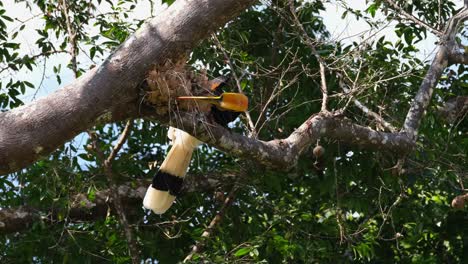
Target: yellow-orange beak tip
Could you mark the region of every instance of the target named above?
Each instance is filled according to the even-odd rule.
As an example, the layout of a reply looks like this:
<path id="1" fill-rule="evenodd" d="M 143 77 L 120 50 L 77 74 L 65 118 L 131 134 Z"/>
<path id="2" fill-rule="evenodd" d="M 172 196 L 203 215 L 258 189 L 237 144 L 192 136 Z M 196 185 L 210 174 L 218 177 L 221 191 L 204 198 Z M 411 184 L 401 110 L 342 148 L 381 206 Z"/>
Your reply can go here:
<path id="1" fill-rule="evenodd" d="M 241 93 L 223 93 L 222 95 L 222 99 L 220 103 L 220 107 L 226 110 L 228 110 L 238 112 L 245 112 L 248 108 L 248 97 Z"/>

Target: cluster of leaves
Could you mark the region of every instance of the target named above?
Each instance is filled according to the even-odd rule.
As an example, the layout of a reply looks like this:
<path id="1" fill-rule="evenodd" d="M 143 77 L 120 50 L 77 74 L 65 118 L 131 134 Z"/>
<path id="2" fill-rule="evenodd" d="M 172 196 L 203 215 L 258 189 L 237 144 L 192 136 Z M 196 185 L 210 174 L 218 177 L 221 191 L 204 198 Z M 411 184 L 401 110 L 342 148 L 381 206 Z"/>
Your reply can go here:
<path id="1" fill-rule="evenodd" d="M 87 57 L 78 62 L 77 68 L 73 69 L 71 57 L 66 66 L 73 72 L 74 77 L 78 77 L 90 67 L 102 61 L 111 51 L 128 37 L 144 20 L 140 19 L 131 21 L 128 14 L 135 8 L 136 1 L 128 0 L 115 2 L 111 1 L 104 1 L 109 7 L 107 12 L 98 13 L 95 6 L 103 4 L 103 0 L 93 1 L 56 1 L 38 0 L 34 1 L 18 1 L 19 5 L 24 4 L 28 10 L 31 10 L 31 17 L 22 20 L 13 18 L 0 2 L 0 72 L 1 76 L 0 87 L 0 110 L 4 111 L 23 105 L 22 95 L 36 93 L 25 88 L 40 89 L 43 80 L 39 83 L 33 83 L 26 77 L 18 79 L 17 75 L 27 75 L 24 73 L 44 71 L 43 75 L 49 74 L 46 67 L 46 60 L 50 59 L 54 64 L 52 73 L 60 85 L 65 72 L 61 71 L 62 65 L 54 62 L 54 55 L 66 53 L 71 53 L 71 47 L 74 46 L 74 54 L 69 54 L 78 57 Z M 36 27 L 37 38 L 32 49 L 32 54 L 23 47 L 21 41 L 15 40 L 25 32 L 26 26 Z M 43 27 L 33 26 L 29 21 L 44 23 Z M 41 15 L 32 14 L 38 10 L 41 11 Z M 91 35 L 90 31 L 97 31 L 97 35 Z"/>
<path id="2" fill-rule="evenodd" d="M 466 170 L 466 121 L 460 120 L 453 124 L 445 124 L 435 110 L 440 103 L 452 96 L 462 94 L 467 83 L 464 65 L 448 69 L 435 94 L 436 99 L 420 129 L 420 145 L 415 153 L 408 158 L 410 165 L 404 175 L 396 176 L 391 168 L 398 162 L 391 156 L 359 150 L 340 142 L 325 139 L 320 142 L 325 148 L 325 171 L 321 175 L 314 166 L 315 158 L 309 151 L 300 160 L 297 168 L 288 173 L 265 170 L 250 162 L 231 157 L 205 145 L 198 149 L 192 162 L 191 173 L 226 173 L 239 175 L 238 180 L 212 193 L 186 193 L 164 216 L 156 216 L 137 207 L 127 213 L 143 259 L 149 262 L 172 263 L 182 260 L 190 251 L 220 207 L 233 184 L 239 186 L 234 200 L 211 238 L 204 240 L 203 250 L 194 256 L 193 262 L 240 263 L 414 262 L 461 262 L 463 258 L 464 222 L 466 211 L 455 211 L 449 207 L 450 199 L 462 191 L 458 188 L 459 174 Z M 326 8 L 321 1 L 304 1 L 296 4 L 297 15 L 308 35 L 304 37 L 294 24 L 287 1 L 272 1 L 271 5 L 258 5 L 248 10 L 194 50 L 189 61 L 194 67 L 207 69 L 211 76 L 236 75 L 243 91 L 249 95 L 251 106 L 250 112 L 260 139 L 284 138 L 312 114 L 319 111 L 321 94 L 317 60 L 303 40 L 307 37 L 318 40 L 316 50 L 327 62 L 337 66 L 327 76 L 331 110 L 346 107 L 345 115 L 363 125 L 381 129 L 343 96 L 336 72 L 354 82 L 356 89 L 354 96 L 398 127 L 404 119 L 405 114 L 427 68 L 424 62 L 416 57 L 415 43 L 426 38 L 426 29 L 412 24 L 399 23 L 396 28 L 397 41 L 382 38 L 365 43 L 333 43 L 318 13 Z M 112 211 L 106 218 L 75 222 L 68 217 L 73 195 L 84 192 L 92 202 L 96 192 L 109 187 L 100 160 L 87 135 L 81 135 L 78 140 L 68 143 L 53 154 L 22 171 L 0 179 L 0 204 L 2 208 L 29 205 L 43 212 L 46 220 L 50 209 L 54 207 L 55 225 L 45 221 L 37 223 L 24 232 L 1 236 L 1 262 L 98 262 L 129 263 L 127 241 L 118 220 Z M 90 1 L 77 1 L 69 4 L 73 14 L 72 21 L 79 45 L 92 59 L 109 53 L 141 24 L 143 20 L 127 21 L 126 16 L 138 1 L 108 1 L 111 12 L 99 13 Z M 163 160 L 168 148 L 164 127 L 147 120 L 135 120 L 133 130 L 113 166 L 119 184 L 152 177 L 147 163 Z M 34 1 L 44 13 L 45 25 L 38 45 L 48 51 L 65 48 L 69 46 L 63 12 L 56 11 L 58 1 Z M 104 155 L 108 155 L 123 128 L 123 123 L 95 127 Z M 432 1 L 415 1 L 404 8 L 435 25 L 440 18 Z M 388 10 L 380 1 L 374 1 L 365 13 L 349 9 L 346 13 L 368 20 L 370 25 L 379 26 L 371 21 L 377 12 Z M 442 0 L 443 22 L 453 13 L 453 3 Z M 90 22 L 100 31 L 93 36 L 85 29 Z M 233 125 L 237 132 L 245 131 L 245 119 Z M 50 33 L 62 41 L 58 45 L 49 38 Z M 5 92 L 4 100 L 16 100 L 13 95 Z M 9 37 L 5 29 L 0 36 Z M 19 68 L 20 62 L 11 62 Z"/>
<path id="3" fill-rule="evenodd" d="M 24 30 L 24 25 L 19 27 L 17 30 L 10 35 L 6 24 L 14 20 L 8 15 L 7 11 L 0 1 L 0 74 L 6 71 L 17 71 L 24 67 L 31 70 L 34 65 L 34 59 L 27 55 L 21 57 L 17 51 L 20 47 L 20 44 L 15 42 L 14 41 L 20 31 Z M 27 87 L 35 87 L 30 82 L 23 80 L 15 80 L 12 78 L 7 79 L 2 78 L 0 82 L 0 112 L 8 108 L 13 108 L 22 104 L 22 101 L 17 97 L 21 94 L 24 94 Z"/>

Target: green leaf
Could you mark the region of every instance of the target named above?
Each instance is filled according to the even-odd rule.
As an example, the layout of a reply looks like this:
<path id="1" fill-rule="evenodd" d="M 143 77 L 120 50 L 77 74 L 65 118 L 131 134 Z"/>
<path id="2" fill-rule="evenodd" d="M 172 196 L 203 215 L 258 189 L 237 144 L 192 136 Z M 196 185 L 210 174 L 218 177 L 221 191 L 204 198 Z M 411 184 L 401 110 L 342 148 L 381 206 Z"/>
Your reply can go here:
<path id="1" fill-rule="evenodd" d="M 93 59 L 95 55 L 96 51 L 96 47 L 91 47 L 90 51 L 90 55 L 91 59 Z"/>
<path id="2" fill-rule="evenodd" d="M 377 8 L 377 4 L 373 3 L 375 4 L 371 4 L 366 10 L 366 12 L 367 12 L 373 17 L 375 17 L 375 15 Z"/>
<path id="3" fill-rule="evenodd" d="M 176 0 L 162 0 L 163 5 L 164 3 L 167 4 L 168 4 L 168 6 L 172 5 L 175 1 Z"/>
<path id="4" fill-rule="evenodd" d="M 248 254 L 252 249 L 253 248 L 242 248 L 238 250 L 234 253 L 235 258 L 236 257 L 240 257 Z"/>

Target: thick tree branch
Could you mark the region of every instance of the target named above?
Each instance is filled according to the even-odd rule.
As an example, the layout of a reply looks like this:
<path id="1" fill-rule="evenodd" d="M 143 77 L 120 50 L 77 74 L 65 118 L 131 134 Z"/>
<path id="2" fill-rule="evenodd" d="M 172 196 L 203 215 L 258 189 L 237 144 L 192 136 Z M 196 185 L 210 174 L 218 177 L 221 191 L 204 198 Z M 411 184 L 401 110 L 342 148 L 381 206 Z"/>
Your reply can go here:
<path id="1" fill-rule="evenodd" d="M 433 91 L 439 80 L 443 72 L 448 64 L 448 52 L 446 46 L 440 46 L 430 67 L 424 78 L 407 114 L 403 127 L 403 131 L 406 132 L 409 137 L 414 140 L 416 139 L 421 120 L 431 100 Z"/>
<path id="2" fill-rule="evenodd" d="M 449 64 L 455 64 L 459 63 L 462 64 L 468 64 L 468 54 L 466 46 L 463 46 L 457 43 L 456 39 L 456 34 L 458 34 L 459 29 L 459 25 L 463 24 L 468 18 L 468 4 L 465 2 L 464 8 L 460 10 L 457 14 L 452 17 L 446 27 L 445 32 L 445 37 L 444 41 L 449 44 Z"/>
<path id="3" fill-rule="evenodd" d="M 60 221 L 58 217 L 59 213 L 68 210 L 67 214 L 70 221 L 90 221 L 105 218 L 109 208 L 115 212 L 113 200 L 113 196 L 111 196 L 111 189 L 105 189 L 96 192 L 92 200 L 87 194 L 78 194 L 71 198 L 69 208 L 50 208 L 46 210 L 23 206 L 15 208 L 0 209 L 0 234 L 5 234 L 23 231 L 31 227 L 34 223 L 43 222 L 47 224 L 52 224 Z M 218 173 L 213 172 L 204 174 L 188 174 L 184 182 L 183 193 L 202 192 L 209 192 L 221 188 L 227 188 L 240 176 L 236 174 Z M 141 213 L 142 207 L 141 202 L 151 181 L 150 177 L 146 177 L 149 179 L 126 183 L 116 187 L 117 193 L 121 200 L 123 209 L 128 217 L 133 217 Z"/>
<path id="4" fill-rule="evenodd" d="M 32 163 L 42 156 L 47 155 L 68 140 L 96 124 L 99 120 L 106 121 L 122 119 L 138 116 L 139 111 L 138 92 L 137 88 L 153 64 L 159 65 L 169 60 L 176 61 L 182 57 L 200 41 L 217 28 L 223 25 L 253 3 L 253 0 L 209 0 L 185 1 L 181 0 L 175 2 L 162 14 L 147 22 L 128 39 L 99 67 L 95 68 L 67 86 L 44 98 L 7 112 L 0 113 L 0 175 L 18 170 Z"/>
<path id="5" fill-rule="evenodd" d="M 421 120 L 431 100 L 433 91 L 439 80 L 443 72 L 449 64 L 449 56 L 456 47 L 455 37 L 458 31 L 458 25 L 468 18 L 468 8 L 465 7 L 449 21 L 442 37 L 441 38 L 441 44 L 429 69 L 424 78 L 407 114 L 403 127 L 403 131 L 412 139 L 416 139 Z"/>
<path id="6" fill-rule="evenodd" d="M 465 7 L 459 11 L 449 22 L 445 30 L 445 41 L 449 44 L 449 64 L 468 64 L 468 54 L 467 47 L 461 45 L 456 42 L 455 37 L 459 30 L 458 26 L 468 19 L 468 6 L 465 1 Z"/>
<path id="7" fill-rule="evenodd" d="M 89 220 L 102 219 L 106 217 L 108 209 L 113 208 L 112 199 L 110 195 L 110 189 L 107 189 L 96 192 L 94 199 L 89 198 L 87 194 L 78 194 L 71 199 L 69 208 L 51 208 L 45 211 L 26 206 L 22 206 L 18 208 L 0 209 L 0 234 L 4 234 L 22 231 L 29 228 L 34 222 L 54 223 L 59 221 L 58 214 L 68 209 L 67 215 L 71 221 L 85 221 Z M 122 197 L 123 205 L 126 210 L 127 214 L 135 215 L 141 209 L 141 201 L 146 191 L 148 185 L 148 181 L 138 181 L 135 187 L 130 183 L 119 186 L 118 191 L 119 196 Z"/>
<path id="8" fill-rule="evenodd" d="M 206 125 L 210 123 L 205 117 L 193 114 L 186 114 L 180 116 L 177 120 L 166 117 L 159 117 L 158 120 L 165 122 L 182 129 L 193 135 L 199 139 L 219 149 L 239 157 L 244 157 L 255 161 L 268 167 L 283 170 L 288 170 L 295 166 L 300 155 L 309 145 L 315 143 L 318 138 L 325 137 L 346 142 L 363 148 L 395 153 L 401 155 L 412 150 L 415 143 L 404 134 L 400 133 L 391 133 L 379 132 L 366 127 L 354 124 L 350 121 L 333 116 L 329 114 L 320 114 L 314 115 L 309 118 L 287 138 L 268 141 L 257 140 L 233 133 L 218 125 Z"/>
<path id="9" fill-rule="evenodd" d="M 462 117 L 468 114 L 468 96 L 460 96 L 449 99 L 445 102 L 443 106 L 438 108 L 439 113 L 442 118 L 447 122 L 450 123 L 455 122 L 458 118 L 463 119 Z"/>
<path id="10" fill-rule="evenodd" d="M 468 52 L 463 49 L 453 49 L 451 53 L 449 55 L 449 63 L 452 64 L 468 64 Z M 468 47 L 465 47 L 465 49 L 468 49 Z"/>

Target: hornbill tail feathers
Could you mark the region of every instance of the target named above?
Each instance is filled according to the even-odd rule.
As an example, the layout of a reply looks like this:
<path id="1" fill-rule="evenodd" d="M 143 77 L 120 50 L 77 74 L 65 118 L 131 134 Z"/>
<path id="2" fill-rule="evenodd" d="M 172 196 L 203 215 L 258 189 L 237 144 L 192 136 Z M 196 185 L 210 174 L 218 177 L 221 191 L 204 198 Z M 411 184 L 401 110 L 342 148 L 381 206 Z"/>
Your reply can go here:
<path id="1" fill-rule="evenodd" d="M 144 198 L 143 203 L 144 207 L 151 210 L 157 214 L 163 214 L 166 210 L 170 208 L 176 197 L 180 192 L 185 175 L 189 166 L 193 151 L 197 147 L 201 144 L 201 142 L 189 134 L 181 130 L 171 127 L 168 132 L 168 136 L 172 141 L 173 145 L 157 173 L 154 177 L 152 183 L 149 187 Z"/>

